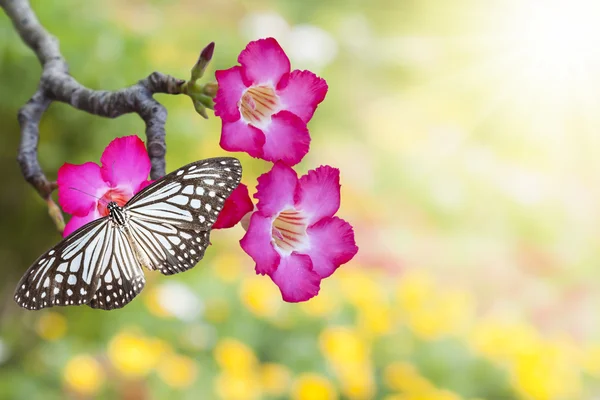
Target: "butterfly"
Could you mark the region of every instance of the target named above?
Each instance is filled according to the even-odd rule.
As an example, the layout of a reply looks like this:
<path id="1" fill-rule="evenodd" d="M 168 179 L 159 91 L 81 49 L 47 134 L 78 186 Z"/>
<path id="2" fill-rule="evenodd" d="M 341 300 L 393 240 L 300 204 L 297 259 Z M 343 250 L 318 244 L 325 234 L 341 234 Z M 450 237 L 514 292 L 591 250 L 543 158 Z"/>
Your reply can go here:
<path id="1" fill-rule="evenodd" d="M 185 271 L 195 266 L 203 257 L 209 242 L 210 231 L 224 205 L 225 201 L 240 182 L 242 171 L 241 163 L 235 158 L 223 157 L 203 160 L 186 165 L 149 185 L 134 196 L 121 208 L 115 201 L 107 204 L 109 215 L 93 221 L 78 229 L 36 260 L 23 276 L 17 287 L 14 298 L 21 307 L 32 310 L 55 306 L 78 305 L 86 304 L 93 308 L 109 310 L 125 307 L 143 288 L 146 283 L 142 267 L 169 275 Z"/>

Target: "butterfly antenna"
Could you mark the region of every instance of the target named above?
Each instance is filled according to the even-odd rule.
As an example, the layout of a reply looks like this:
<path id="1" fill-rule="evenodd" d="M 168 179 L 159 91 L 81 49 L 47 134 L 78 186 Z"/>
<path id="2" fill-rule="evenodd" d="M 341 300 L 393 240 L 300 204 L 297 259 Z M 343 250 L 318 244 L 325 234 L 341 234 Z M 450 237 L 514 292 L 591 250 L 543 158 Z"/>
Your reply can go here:
<path id="1" fill-rule="evenodd" d="M 108 203 L 105 199 L 101 198 L 86 192 L 76 188 L 72 187 L 69 188 L 69 189 L 77 191 L 84 194 L 95 198 L 101 202 L 105 205 L 109 204 Z"/>

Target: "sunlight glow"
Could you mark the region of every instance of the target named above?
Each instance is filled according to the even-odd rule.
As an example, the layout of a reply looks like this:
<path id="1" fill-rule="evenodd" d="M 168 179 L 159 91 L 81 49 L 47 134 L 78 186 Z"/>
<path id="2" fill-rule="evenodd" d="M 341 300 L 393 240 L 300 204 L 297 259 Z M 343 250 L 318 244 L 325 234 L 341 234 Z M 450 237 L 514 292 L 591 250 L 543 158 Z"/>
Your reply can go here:
<path id="1" fill-rule="evenodd" d="M 525 67 L 526 77 L 546 84 L 568 86 L 581 78 L 581 74 L 587 74 L 589 68 L 597 68 L 600 64 L 600 25 L 598 21 L 600 6 L 600 2 L 596 0 L 577 0 L 575 1 L 535 1 L 530 3 L 524 2 L 512 25 L 513 36 L 517 43 L 517 48 Z"/>
<path id="2" fill-rule="evenodd" d="M 525 88 L 536 89 L 543 93 L 564 94 L 575 94 L 591 83 L 589 79 L 600 70 L 600 0 L 553 0 L 547 1 L 532 0 L 528 1 L 519 1 L 505 22 L 503 36 L 508 39 L 514 57 L 522 68 L 516 68 L 516 76 L 522 78 L 522 83 Z"/>

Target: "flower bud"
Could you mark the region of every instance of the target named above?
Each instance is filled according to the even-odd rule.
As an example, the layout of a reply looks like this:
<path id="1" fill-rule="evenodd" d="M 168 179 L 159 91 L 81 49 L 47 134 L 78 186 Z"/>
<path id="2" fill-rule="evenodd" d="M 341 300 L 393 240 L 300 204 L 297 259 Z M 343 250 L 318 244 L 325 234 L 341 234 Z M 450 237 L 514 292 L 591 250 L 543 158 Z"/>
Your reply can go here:
<path id="1" fill-rule="evenodd" d="M 212 58 L 214 51 L 215 44 L 212 42 L 204 48 L 201 53 L 196 63 L 191 70 L 191 77 L 190 82 L 194 82 L 202 77 L 208 65 Z"/>

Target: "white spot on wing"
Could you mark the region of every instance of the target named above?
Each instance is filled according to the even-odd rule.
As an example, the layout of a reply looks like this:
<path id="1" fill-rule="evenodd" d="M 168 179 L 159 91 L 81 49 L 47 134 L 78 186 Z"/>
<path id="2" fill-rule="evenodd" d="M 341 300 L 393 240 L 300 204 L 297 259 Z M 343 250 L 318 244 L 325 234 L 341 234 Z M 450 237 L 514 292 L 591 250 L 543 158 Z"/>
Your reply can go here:
<path id="1" fill-rule="evenodd" d="M 186 196 L 180 195 L 178 195 L 168 199 L 167 201 L 175 204 L 182 205 L 186 205 L 188 202 L 189 198 Z"/>

